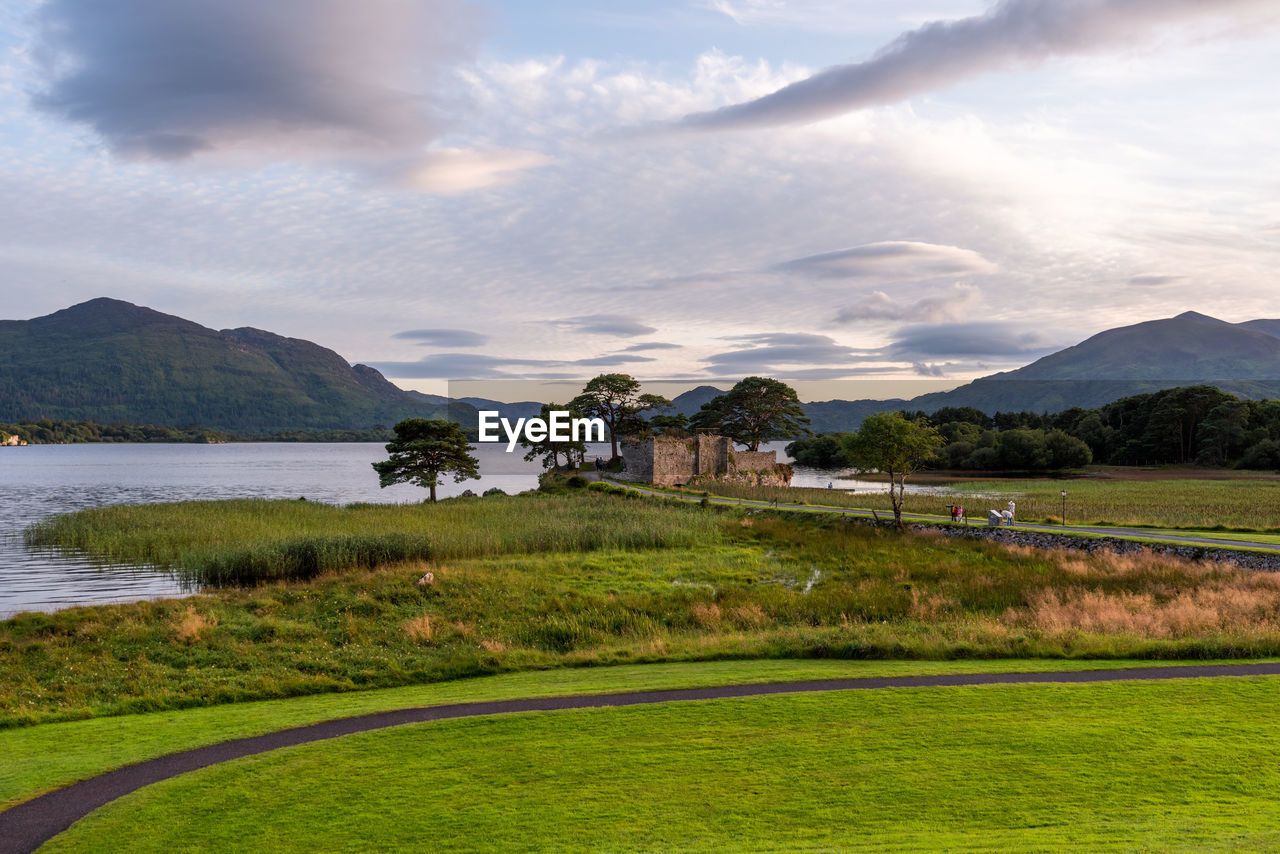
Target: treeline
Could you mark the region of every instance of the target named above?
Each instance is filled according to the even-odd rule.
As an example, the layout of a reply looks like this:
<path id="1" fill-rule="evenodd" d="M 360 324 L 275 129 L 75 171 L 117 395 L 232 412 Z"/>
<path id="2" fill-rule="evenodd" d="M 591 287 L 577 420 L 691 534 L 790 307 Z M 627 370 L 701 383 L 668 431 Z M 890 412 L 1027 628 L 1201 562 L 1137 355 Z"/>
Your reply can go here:
<path id="1" fill-rule="evenodd" d="M 249 435 L 209 429 L 197 426 L 183 427 L 143 424 L 99 424 L 95 422 L 42 419 L 37 421 L 25 421 L 14 424 L 0 424 L 0 443 L 12 435 L 29 444 L 132 443 L 187 443 L 208 444 L 232 442 L 386 442 L 394 435 L 388 427 L 377 427 L 367 430 L 339 430 L 293 431 L 267 434 Z"/>
<path id="2" fill-rule="evenodd" d="M 910 419 L 922 419 L 938 429 L 947 442 L 928 463 L 929 468 L 995 471 L 1049 471 L 1078 468 L 1093 462 L 1114 465 L 1194 465 L 1256 469 L 1280 469 L 1280 400 L 1241 400 L 1210 386 L 1188 386 L 1123 398 L 1096 409 L 1073 408 L 1055 414 L 1018 412 L 989 415 L 971 407 L 943 408 L 933 413 L 903 412 Z M 839 434 L 796 440 L 787 449 L 799 464 L 821 468 L 846 467 Z"/>

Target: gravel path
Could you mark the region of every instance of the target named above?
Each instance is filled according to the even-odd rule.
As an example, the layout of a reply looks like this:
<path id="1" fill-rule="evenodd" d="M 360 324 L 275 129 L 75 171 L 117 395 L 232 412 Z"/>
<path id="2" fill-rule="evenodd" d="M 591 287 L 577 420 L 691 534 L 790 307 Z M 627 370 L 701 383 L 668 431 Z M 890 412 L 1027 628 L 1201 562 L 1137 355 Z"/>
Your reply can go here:
<path id="1" fill-rule="evenodd" d="M 643 705 L 676 701 L 712 700 L 779 694 L 842 690 L 1043 683 L 1089 683 L 1131 680 L 1160 680 L 1234 676 L 1280 676 L 1280 663 L 1242 665 L 1180 666 L 1046 673 L 961 674 L 769 683 L 703 688 L 469 703 L 405 709 L 329 721 L 176 753 L 108 772 L 32 799 L 0 813 L 0 854 L 29 853 L 101 806 L 145 786 L 204 767 L 289 746 L 406 724 L 505 713 Z"/>

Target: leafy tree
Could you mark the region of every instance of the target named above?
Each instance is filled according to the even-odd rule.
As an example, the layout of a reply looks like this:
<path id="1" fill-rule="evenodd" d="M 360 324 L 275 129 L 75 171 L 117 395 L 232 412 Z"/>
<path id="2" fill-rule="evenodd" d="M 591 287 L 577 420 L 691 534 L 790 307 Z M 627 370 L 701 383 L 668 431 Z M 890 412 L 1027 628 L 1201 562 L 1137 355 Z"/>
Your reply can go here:
<path id="1" fill-rule="evenodd" d="M 468 479 L 479 479 L 478 460 L 469 453 L 472 449 L 460 425 L 448 420 L 411 418 L 400 421 L 394 426 L 395 438 L 385 446 L 390 459 L 371 464 L 379 476 L 381 488 L 404 482 L 412 483 L 430 490 L 430 501 L 437 501 L 436 489 L 442 474 L 453 474 L 455 483 Z"/>
<path id="2" fill-rule="evenodd" d="M 597 417 L 603 420 L 610 433 L 612 459 L 618 459 L 618 439 L 620 435 L 642 431 L 645 427 L 645 420 L 639 414 L 646 410 L 668 408 L 672 403 L 667 399 L 658 395 L 640 394 L 640 382 L 625 374 L 601 374 L 588 382 L 581 393 L 570 402 L 569 407 L 591 417 Z"/>
<path id="3" fill-rule="evenodd" d="M 786 446 L 786 453 L 794 459 L 797 464 L 808 467 L 827 470 L 846 468 L 851 464 L 843 451 L 842 434 L 797 439 Z"/>
<path id="4" fill-rule="evenodd" d="M 585 457 L 587 448 L 584 441 L 551 441 L 550 431 L 543 441 L 531 442 L 523 438 L 519 444 L 528 450 L 524 457 L 527 462 L 541 457 L 543 468 L 553 469 L 558 467 L 560 455 L 564 455 L 566 467 L 572 468 Z M 563 405 L 551 403 L 542 405 L 539 417 L 550 424 L 550 413 L 554 410 L 568 410 L 571 417 L 581 417 L 581 413 Z"/>
<path id="5" fill-rule="evenodd" d="M 728 392 L 715 398 L 703 405 L 690 421 L 694 428 L 713 429 L 756 452 L 761 442 L 811 434 L 808 427 L 810 420 L 804 413 L 794 389 L 775 379 L 759 377 L 747 377 L 740 381 Z"/>
<path id="6" fill-rule="evenodd" d="M 845 442 L 845 453 L 860 471 L 877 471 L 889 476 L 889 489 L 896 527 L 902 529 L 902 507 L 906 479 L 921 468 L 944 442 L 938 431 L 924 420 L 909 421 L 897 412 L 882 412 L 866 417 L 857 433 L 848 436 Z"/>
<path id="7" fill-rule="evenodd" d="M 661 414 L 650 417 L 648 425 L 653 434 L 659 436 L 665 436 L 684 437 L 688 435 L 689 419 L 685 414 L 666 415 Z"/>

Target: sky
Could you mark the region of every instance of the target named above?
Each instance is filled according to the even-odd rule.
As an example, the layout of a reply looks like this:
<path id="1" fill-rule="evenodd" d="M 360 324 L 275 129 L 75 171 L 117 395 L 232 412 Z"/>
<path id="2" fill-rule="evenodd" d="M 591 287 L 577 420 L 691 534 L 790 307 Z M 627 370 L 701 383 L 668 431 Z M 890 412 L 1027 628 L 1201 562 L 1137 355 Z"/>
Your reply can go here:
<path id="1" fill-rule="evenodd" d="M 672 389 L 763 374 L 796 383 L 804 399 L 934 390 L 1019 366 L 1105 329 L 1193 310 L 1230 321 L 1280 317 L 1280 4 L 1272 0 L 679 0 L 612 3 L 442 0 L 16 0 L 0 9 L 0 317 L 22 320 L 105 295 L 220 328 L 251 326 L 316 342 L 378 369 L 402 387 L 441 392 L 448 382 L 578 381 L 603 372 L 625 372 Z"/>

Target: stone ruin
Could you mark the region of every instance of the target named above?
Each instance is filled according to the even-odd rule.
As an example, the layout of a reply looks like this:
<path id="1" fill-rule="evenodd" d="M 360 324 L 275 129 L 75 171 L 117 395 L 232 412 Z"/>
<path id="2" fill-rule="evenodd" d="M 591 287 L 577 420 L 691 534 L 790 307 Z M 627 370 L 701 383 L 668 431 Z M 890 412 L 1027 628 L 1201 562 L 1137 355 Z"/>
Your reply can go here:
<path id="1" fill-rule="evenodd" d="M 620 450 L 625 470 L 615 476 L 619 479 L 662 486 L 693 485 L 705 480 L 728 481 L 760 486 L 789 486 L 793 472 L 791 466 L 777 462 L 775 451 L 736 451 L 730 438 L 716 435 L 698 434 L 688 438 L 656 437 L 640 440 L 623 440 Z"/>

